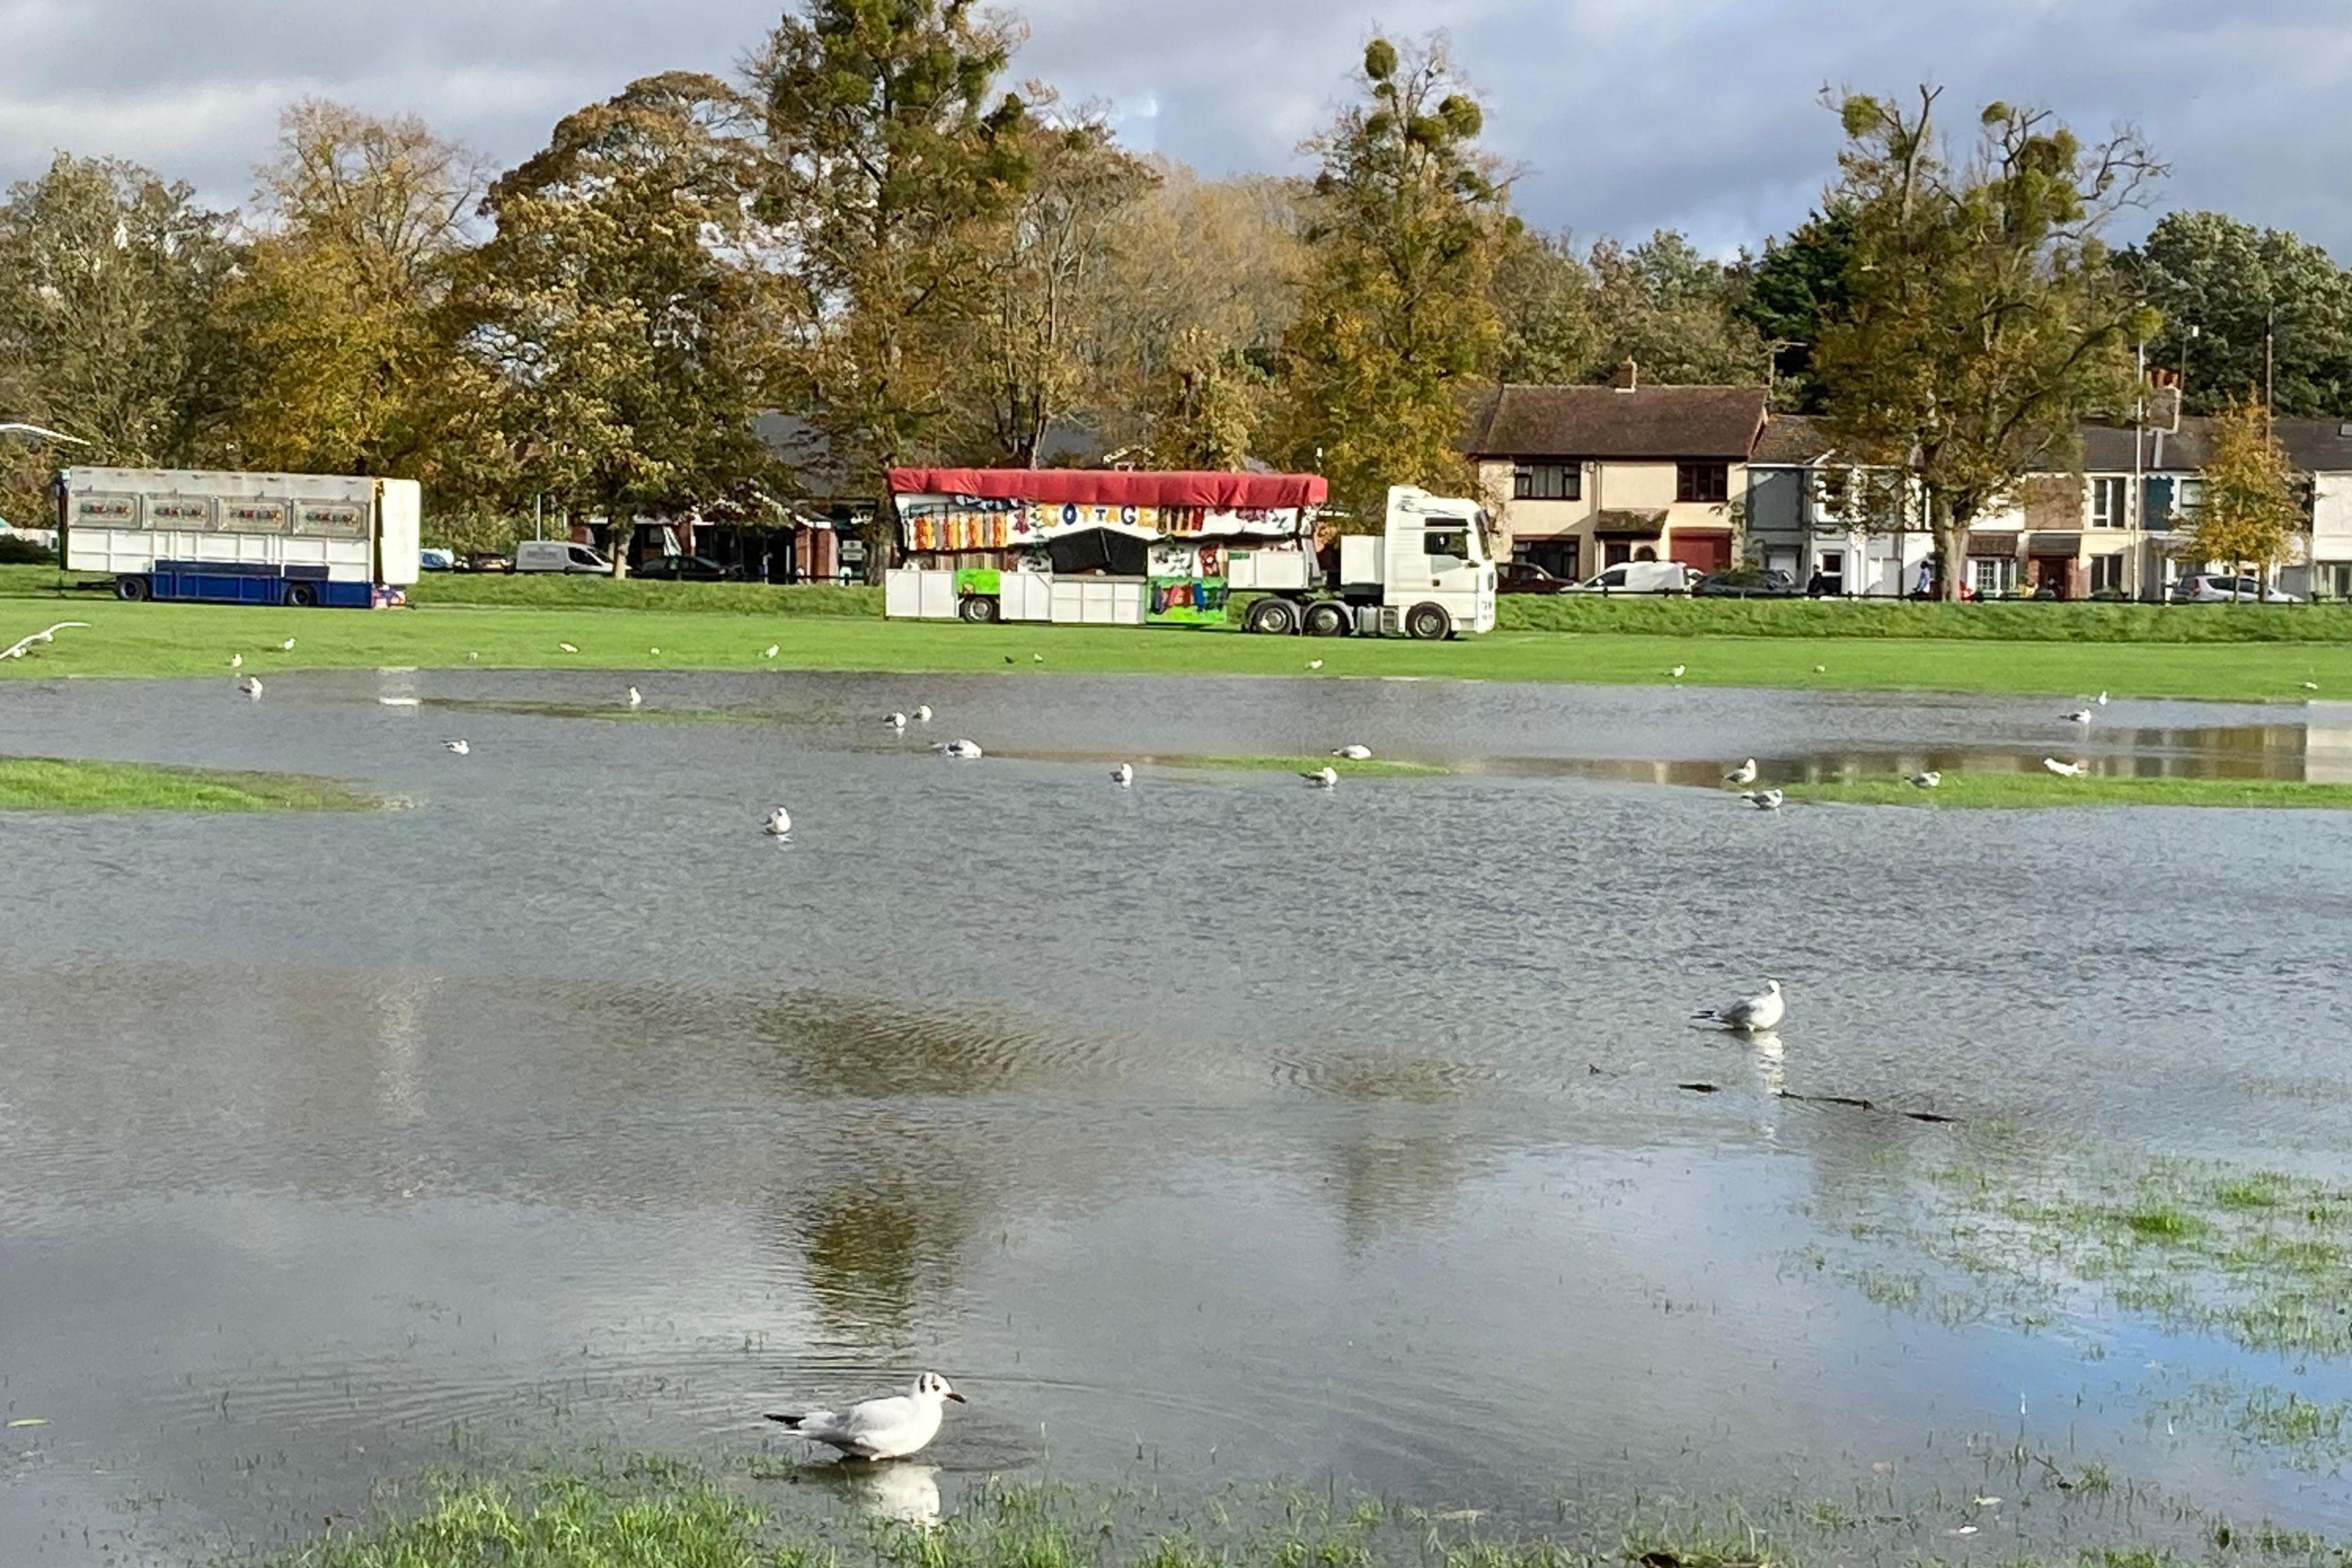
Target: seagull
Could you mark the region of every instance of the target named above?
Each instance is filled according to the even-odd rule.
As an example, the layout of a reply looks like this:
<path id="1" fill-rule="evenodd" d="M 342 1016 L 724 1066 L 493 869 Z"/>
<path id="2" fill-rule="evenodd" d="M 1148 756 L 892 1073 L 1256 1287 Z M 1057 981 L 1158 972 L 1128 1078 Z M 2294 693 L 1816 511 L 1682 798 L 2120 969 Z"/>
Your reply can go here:
<path id="1" fill-rule="evenodd" d="M 445 750 L 458 756 L 467 755 L 470 752 L 469 742 L 464 738 L 446 740 L 443 742 Z"/>
<path id="2" fill-rule="evenodd" d="M 241 678 L 237 683 L 238 689 L 253 700 L 258 700 L 263 693 L 263 684 L 259 678 L 248 676 Z"/>
<path id="3" fill-rule="evenodd" d="M 661 650 L 656 647 L 651 647 L 648 651 L 650 656 L 658 656 Z"/>
<path id="4" fill-rule="evenodd" d="M 278 645 L 279 651 L 291 651 L 296 645 L 296 637 L 289 637 Z"/>
<path id="5" fill-rule="evenodd" d="M 1331 751 L 1331 755 L 1355 761 L 1362 761 L 1370 760 L 1373 754 L 1369 747 L 1357 743 L 1349 743 Z"/>
<path id="6" fill-rule="evenodd" d="M 1321 669 L 1324 666 L 1324 660 L 1320 658 L 1314 658 L 1307 662 L 1307 668 L 1313 671 Z"/>
<path id="7" fill-rule="evenodd" d="M 22 658 L 29 649 L 37 645 L 45 645 L 52 641 L 56 631 L 70 627 L 87 627 L 89 624 L 69 621 L 53 625 L 45 630 L 29 635 L 4 650 L 0 650 L 0 658 Z"/>
<path id="8" fill-rule="evenodd" d="M 930 722 L 933 715 L 931 708 L 927 704 L 918 705 L 913 716 L 918 722 L 926 723 Z"/>
<path id="9" fill-rule="evenodd" d="M 1685 666 L 1679 664 L 1672 668 L 1668 672 L 1673 679 L 1680 679 L 1685 672 Z"/>
<path id="10" fill-rule="evenodd" d="M 884 722 L 895 731 L 903 731 L 908 721 L 904 712 L 893 711 L 886 716 Z"/>
<path id="11" fill-rule="evenodd" d="M 1112 771 L 1110 776 L 1115 784 L 1123 789 L 1131 787 L 1135 776 L 1132 765 L 1124 762 Z"/>
<path id="12" fill-rule="evenodd" d="M 1693 1015 L 1695 1020 L 1717 1023 L 1730 1031 L 1756 1035 L 1770 1032 L 1785 1016 L 1785 1002 L 1780 984 L 1777 980 L 1768 980 L 1767 991 L 1718 1008 L 1706 1009 Z"/>
<path id="13" fill-rule="evenodd" d="M 870 1460 L 903 1458 L 919 1451 L 932 1441 L 940 1427 L 945 1401 L 966 1402 L 942 1376 L 927 1372 L 918 1377 L 909 1394 L 863 1401 L 840 1413 L 821 1409 L 796 1414 L 769 1413 L 766 1418 L 782 1424 L 798 1435 L 839 1449 L 845 1456 Z"/>
<path id="14" fill-rule="evenodd" d="M 1339 773 L 1328 764 L 1312 772 L 1302 773 L 1300 776 L 1313 788 L 1327 789 L 1334 788 L 1339 781 Z"/>
<path id="15" fill-rule="evenodd" d="M 2043 767 L 2053 774 L 2064 777 L 2081 777 L 2087 772 L 2085 764 L 2079 761 L 2062 762 L 2054 758 L 2046 757 L 2042 760 Z"/>
<path id="16" fill-rule="evenodd" d="M 1045 662 L 1045 656 L 1039 652 L 1033 652 L 1032 658 L 1034 662 L 1037 663 L 1041 663 Z"/>
<path id="17" fill-rule="evenodd" d="M 1748 792 L 1739 797 L 1760 810 L 1771 811 L 1779 809 L 1784 802 L 1784 792 L 1776 786 Z"/>
<path id="18" fill-rule="evenodd" d="M 2063 716 L 2066 721 L 2085 726 L 2093 722 L 2094 713 L 2091 709 L 2086 708 L 2074 710 Z"/>
<path id="19" fill-rule="evenodd" d="M 780 645 L 771 644 L 763 652 L 761 658 L 768 659 L 774 659 L 780 652 Z"/>
<path id="20" fill-rule="evenodd" d="M 1759 772 L 1757 761 L 1752 756 L 1724 774 L 1724 783 L 1735 785 L 1747 785 L 1755 782 Z"/>
<path id="21" fill-rule="evenodd" d="M 968 739 L 959 738 L 950 742 L 935 743 L 933 749 L 939 751 L 944 757 L 953 760 L 980 760 L 984 754 L 981 746 Z"/>
<path id="22" fill-rule="evenodd" d="M 559 642 L 558 646 L 560 650 L 568 653 L 577 653 L 579 650 L 576 646 L 566 642 Z"/>
<path id="23" fill-rule="evenodd" d="M 782 837 L 790 834 L 791 819 L 786 807 L 778 805 L 762 822 L 762 832 L 770 837 Z"/>
<path id="24" fill-rule="evenodd" d="M 228 666 L 233 669 L 241 668 L 243 660 L 241 653 L 233 654 Z"/>
<path id="25" fill-rule="evenodd" d="M 1826 666 L 1822 664 L 1817 664 L 1812 667 L 1813 673 L 1826 673 Z"/>
<path id="26" fill-rule="evenodd" d="M 478 651 L 469 651 L 467 657 L 469 663 L 478 662 L 479 656 Z"/>
<path id="27" fill-rule="evenodd" d="M 1923 789 L 1932 789 L 1939 786 L 1941 780 L 1941 773 L 1936 770 L 1926 770 L 1908 775 L 1907 781 L 1916 787 Z"/>
<path id="28" fill-rule="evenodd" d="M 2108 705 L 2109 698 L 2107 691 L 2102 690 L 2096 697 L 2095 701 L 2098 706 L 2104 706 Z"/>
<path id="29" fill-rule="evenodd" d="M 2315 681 L 2306 680 L 2301 683 L 2302 689 L 2307 690 L 2318 690 L 2318 686 Z"/>

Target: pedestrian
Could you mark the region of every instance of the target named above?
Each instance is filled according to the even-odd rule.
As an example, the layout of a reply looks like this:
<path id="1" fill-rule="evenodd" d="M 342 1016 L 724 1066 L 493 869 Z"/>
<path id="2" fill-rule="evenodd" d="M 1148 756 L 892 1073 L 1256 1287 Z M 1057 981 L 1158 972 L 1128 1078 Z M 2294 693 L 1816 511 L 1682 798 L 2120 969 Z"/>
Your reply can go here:
<path id="1" fill-rule="evenodd" d="M 1831 592 L 1831 578 L 1817 566 L 1809 579 L 1806 589 L 1806 595 L 1816 598 L 1825 596 Z"/>
<path id="2" fill-rule="evenodd" d="M 1932 562 L 1923 560 L 1920 563 L 1914 595 L 1923 599 L 1932 596 L 1934 575 Z"/>

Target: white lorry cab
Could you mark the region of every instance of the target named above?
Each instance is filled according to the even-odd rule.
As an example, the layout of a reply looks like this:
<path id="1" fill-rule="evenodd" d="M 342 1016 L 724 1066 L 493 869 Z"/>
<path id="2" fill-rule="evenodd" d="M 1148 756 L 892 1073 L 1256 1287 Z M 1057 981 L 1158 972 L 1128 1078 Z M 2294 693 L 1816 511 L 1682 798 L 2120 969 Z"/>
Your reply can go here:
<path id="1" fill-rule="evenodd" d="M 905 564 L 886 574 L 886 614 L 897 617 L 1110 625 L 1225 625 L 1237 614 L 1244 629 L 1267 635 L 1398 635 L 1432 639 L 1493 629 L 1496 577 L 1484 511 L 1473 501 L 1435 497 L 1405 486 L 1390 489 L 1380 533 L 1339 537 L 1335 573 L 1318 550 L 1327 486 L 1321 476 L 1207 472 L 902 468 L 888 475 Z"/>

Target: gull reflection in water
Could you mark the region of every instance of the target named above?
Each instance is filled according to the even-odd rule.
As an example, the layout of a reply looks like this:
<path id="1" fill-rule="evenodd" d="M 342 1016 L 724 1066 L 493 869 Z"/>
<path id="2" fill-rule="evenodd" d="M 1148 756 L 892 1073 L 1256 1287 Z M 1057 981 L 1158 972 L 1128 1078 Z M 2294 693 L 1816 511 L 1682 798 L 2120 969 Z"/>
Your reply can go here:
<path id="1" fill-rule="evenodd" d="M 928 1529 L 937 1524 L 942 1509 L 938 1483 L 939 1467 L 898 1462 L 866 1463 L 850 1461 L 833 1468 L 845 1496 L 866 1517 Z"/>
<path id="2" fill-rule="evenodd" d="M 1777 1034 L 1768 1031 L 1751 1037 L 1748 1043 L 1755 1053 L 1755 1068 L 1760 1084 L 1767 1093 L 1778 1096 L 1785 1090 L 1784 1051 L 1783 1043 Z"/>

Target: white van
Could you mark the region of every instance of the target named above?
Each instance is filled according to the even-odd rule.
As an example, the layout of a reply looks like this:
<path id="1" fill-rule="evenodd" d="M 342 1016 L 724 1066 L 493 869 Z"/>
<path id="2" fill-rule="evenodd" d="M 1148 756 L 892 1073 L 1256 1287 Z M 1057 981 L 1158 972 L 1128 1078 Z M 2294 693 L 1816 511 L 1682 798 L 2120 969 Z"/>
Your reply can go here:
<path id="1" fill-rule="evenodd" d="M 591 547 L 563 541 L 535 541 L 518 542 L 512 556 L 514 573 L 611 574 L 611 563 Z"/>
<path id="2" fill-rule="evenodd" d="M 1658 594 L 1685 593 L 1701 574 L 1677 562 L 1628 562 L 1612 567 L 1567 591 L 1592 593 Z"/>

